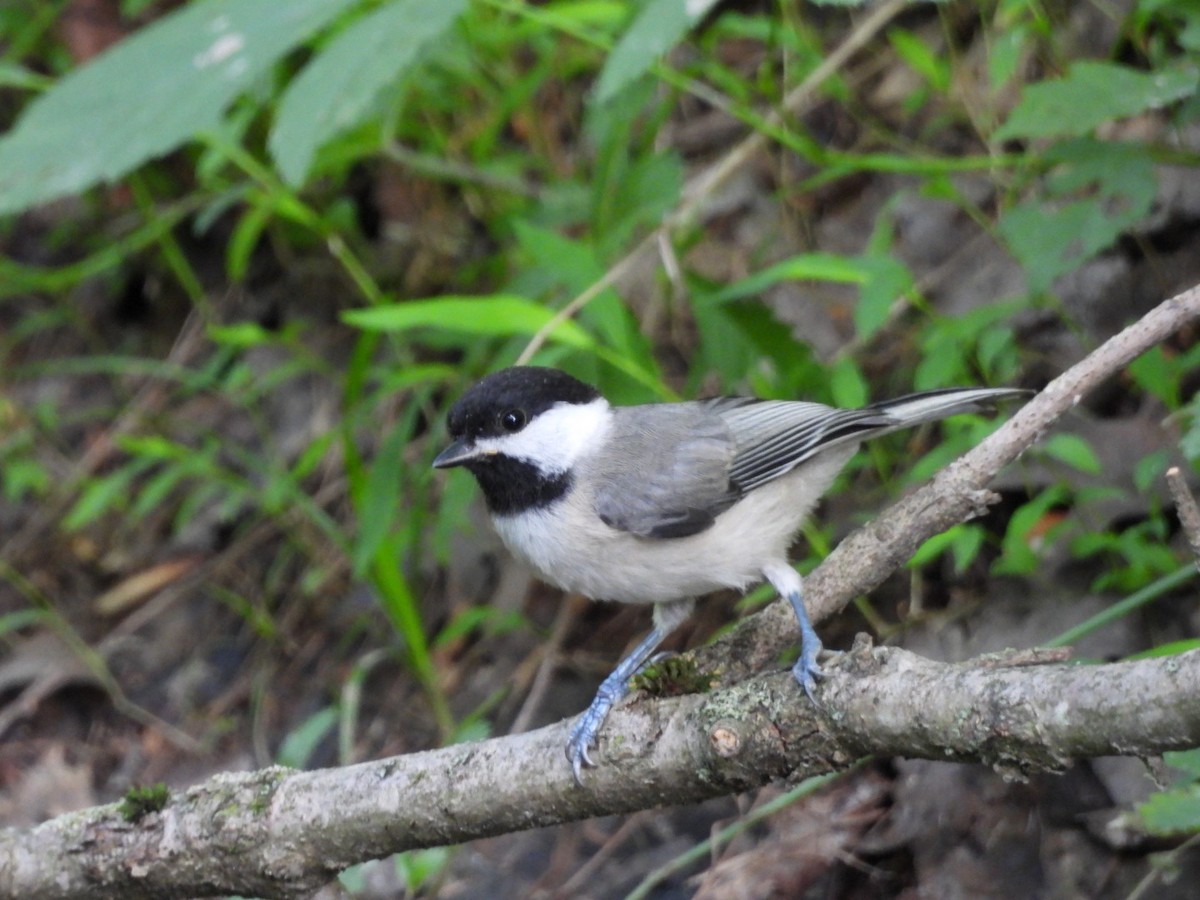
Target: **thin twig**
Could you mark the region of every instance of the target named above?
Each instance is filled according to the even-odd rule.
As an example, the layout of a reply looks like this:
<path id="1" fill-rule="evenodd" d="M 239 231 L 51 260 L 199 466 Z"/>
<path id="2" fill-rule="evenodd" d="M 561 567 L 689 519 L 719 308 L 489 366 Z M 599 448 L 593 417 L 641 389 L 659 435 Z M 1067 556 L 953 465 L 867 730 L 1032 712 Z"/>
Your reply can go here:
<path id="1" fill-rule="evenodd" d="M 571 595 L 560 604 L 548 640 L 543 643 L 539 651 L 540 659 L 528 693 L 518 713 L 509 729 L 509 733 L 519 733 L 528 729 L 543 701 L 551 683 L 551 678 L 557 665 L 563 643 L 571 626 L 583 608 L 583 599 L 577 595 Z"/>
<path id="2" fill-rule="evenodd" d="M 1200 509 L 1188 486 L 1185 478 L 1179 468 L 1172 466 L 1166 473 L 1166 479 L 1175 504 L 1179 519 L 1195 558 L 1197 568 L 1200 569 Z"/>

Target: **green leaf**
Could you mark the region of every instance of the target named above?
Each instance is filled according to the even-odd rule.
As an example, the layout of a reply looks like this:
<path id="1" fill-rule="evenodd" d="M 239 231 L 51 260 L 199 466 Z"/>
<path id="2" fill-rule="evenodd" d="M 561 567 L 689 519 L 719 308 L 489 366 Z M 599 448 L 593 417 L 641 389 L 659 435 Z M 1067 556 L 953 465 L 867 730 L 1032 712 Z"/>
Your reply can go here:
<path id="1" fill-rule="evenodd" d="M 914 280 L 907 266 L 890 256 L 881 254 L 876 256 L 864 257 L 859 261 L 863 271 L 867 276 L 861 287 L 859 301 L 855 304 L 853 316 L 857 335 L 864 340 L 870 337 L 887 321 L 890 311 L 898 298 L 912 288 Z"/>
<path id="2" fill-rule="evenodd" d="M 216 343 L 225 346 L 240 349 L 244 349 L 278 342 L 279 338 L 278 332 L 272 331 L 255 322 L 238 322 L 230 325 L 211 325 L 206 328 L 206 335 Z"/>
<path id="3" fill-rule="evenodd" d="M 30 90 L 44 90 L 52 85 L 53 81 L 44 75 L 35 72 L 11 61 L 0 61 L 0 87 Z"/>
<path id="4" fill-rule="evenodd" d="M 258 244 L 261 236 L 270 222 L 274 213 L 273 205 L 266 202 L 253 203 L 240 217 L 227 244 L 226 255 L 226 271 L 231 280 L 240 282 L 244 280 L 252 259 L 252 255 Z"/>
<path id="5" fill-rule="evenodd" d="M 622 373 L 615 384 L 606 371 L 590 375 L 609 398 L 621 402 L 643 402 L 646 398 L 646 385 L 663 384 L 650 342 L 641 331 L 637 319 L 614 290 L 608 289 L 601 292 L 580 311 L 579 318 L 588 332 L 613 350 L 613 355 L 598 350 L 599 355 Z M 533 295 L 551 295 L 561 287 L 573 295 L 583 292 L 604 273 L 597 260 L 595 248 L 547 229 L 517 219 L 514 223 L 514 233 L 523 252 L 529 256 L 531 262 L 508 288 L 515 292 Z"/>
<path id="6" fill-rule="evenodd" d="M 0 635 L 7 636 L 23 628 L 35 625 L 40 625 L 47 622 L 50 617 L 43 609 L 22 609 L 0 615 Z"/>
<path id="7" fill-rule="evenodd" d="M 998 325 L 979 334 L 976 356 L 979 367 L 985 373 L 987 382 L 1005 382 L 1015 377 L 1020 367 L 1019 353 L 1012 329 L 1002 325 Z"/>
<path id="8" fill-rule="evenodd" d="M 196 135 L 216 129 L 227 106 L 250 87 L 278 59 L 353 4 L 354 0 L 202 0 L 183 7 L 127 38 L 89 64 L 68 74 L 53 88 L 29 105 L 11 132 L 0 143 L 0 213 L 14 211 L 120 177 L 148 159 L 164 154 Z"/>
<path id="9" fill-rule="evenodd" d="M 1068 495 L 1066 489 L 1060 486 L 1054 486 L 1047 489 L 1017 509 L 1011 517 L 1002 542 L 1002 555 L 992 564 L 991 571 L 993 575 L 1026 574 L 1033 572 L 1039 562 L 1034 548 L 1049 542 L 1058 526 L 1054 525 L 1052 507 L 1062 503 Z"/>
<path id="10" fill-rule="evenodd" d="M 1193 94 L 1200 83 L 1200 72 L 1193 64 L 1147 73 L 1114 63 L 1084 61 L 1073 64 L 1065 78 L 1027 86 L 1008 120 L 992 134 L 995 140 L 1029 137 L 1083 136 L 1107 121 L 1133 116 L 1150 109 L 1156 109 Z"/>
<path id="11" fill-rule="evenodd" d="M 1186 407 L 1189 413 L 1189 421 L 1187 429 L 1180 440 L 1180 450 L 1188 460 L 1194 464 L 1200 460 L 1200 394 L 1196 394 Z"/>
<path id="12" fill-rule="evenodd" d="M 291 84 L 283 98 L 267 145 L 284 179 L 296 186 L 304 180 L 318 148 L 334 136 L 359 124 L 370 112 L 379 93 L 414 68 L 467 8 L 466 0 L 395 0 L 362 17 L 331 41 Z"/>
<path id="13" fill-rule="evenodd" d="M 1138 808 L 1148 831 L 1161 835 L 1173 835 L 1194 832 L 1200 829 L 1200 786 L 1193 784 L 1183 788 L 1154 794 Z"/>
<path id="14" fill-rule="evenodd" d="M 1163 761 L 1169 766 L 1187 773 L 1195 779 L 1200 779 L 1200 747 L 1182 751 L 1166 751 L 1163 755 Z"/>
<path id="15" fill-rule="evenodd" d="M 529 626 L 529 622 L 519 613 L 514 611 L 503 611 L 491 606 L 473 606 L 466 608 L 456 615 L 437 635 L 432 644 L 433 648 L 444 648 L 478 630 L 490 634 L 504 634 Z"/>
<path id="16" fill-rule="evenodd" d="M 1040 443 L 1041 452 L 1082 472 L 1090 474 L 1098 474 L 1103 470 L 1100 462 L 1089 444 L 1078 435 L 1061 432 Z"/>
<path id="17" fill-rule="evenodd" d="M 951 85 L 952 74 L 950 64 L 943 53 L 936 53 L 920 38 L 907 29 L 895 28 L 888 32 L 888 39 L 898 56 L 910 67 L 924 78 L 932 88 L 940 92 L 947 92 Z"/>
<path id="18" fill-rule="evenodd" d="M 402 877 L 410 895 L 418 895 L 427 882 L 447 869 L 453 857 L 454 849 L 446 847 L 435 847 L 425 849 L 408 851 L 394 856 L 395 872 Z"/>
<path id="19" fill-rule="evenodd" d="M 797 280 L 826 281 L 837 283 L 864 284 L 869 276 L 859 260 L 827 253 L 807 253 L 790 258 L 747 277 L 710 296 L 711 302 L 720 303 L 756 296 L 779 282 Z"/>
<path id="20" fill-rule="evenodd" d="M 325 707 L 312 715 L 286 736 L 277 753 L 277 762 L 281 765 L 299 769 L 307 765 L 320 744 L 336 725 L 338 720 L 338 711 L 332 707 Z"/>
<path id="21" fill-rule="evenodd" d="M 425 327 L 449 331 L 498 337 L 535 334 L 553 318 L 556 311 L 523 298 L 509 295 L 482 297 L 449 296 L 433 299 L 411 301 L 344 312 L 341 317 L 349 324 L 367 330 L 395 332 Z M 582 349 L 591 349 L 596 345 L 591 336 L 576 323 L 568 319 L 559 323 L 550 334 L 551 339 Z"/>
<path id="22" fill-rule="evenodd" d="M 0 460 L 0 482 L 2 482 L 4 498 L 12 502 L 16 502 L 28 496 L 40 496 L 46 493 L 53 483 L 49 472 L 34 458 L 17 456 Z"/>
<path id="23" fill-rule="evenodd" d="M 1080 139 L 1061 143 L 1045 153 L 1046 161 L 1058 165 L 1046 180 L 1047 196 L 1030 199 L 1007 212 L 999 224 L 1000 233 L 1028 274 L 1030 292 L 1039 293 L 1049 288 L 1055 278 L 1072 270 L 1097 253 L 1112 245 L 1119 235 L 1146 215 L 1154 199 L 1157 184 L 1153 163 L 1146 148 L 1138 145 Z"/>
<path id="24" fill-rule="evenodd" d="M 981 527 L 975 524 L 959 524 L 925 541 L 907 563 L 907 568 L 919 568 L 933 561 L 948 549 L 952 552 L 955 563 L 955 571 L 961 573 L 974 560 L 984 543 L 985 533 Z"/>
<path id="25" fill-rule="evenodd" d="M 1177 409 L 1180 404 L 1178 371 L 1161 346 L 1157 346 L 1131 361 L 1127 366 L 1127 370 L 1141 388 L 1157 397 L 1169 409 Z"/>
<path id="26" fill-rule="evenodd" d="M 63 520 L 62 527 L 67 532 L 75 531 L 89 524 L 110 510 L 123 507 L 129 497 L 134 478 L 148 467 L 150 460 L 133 462 L 102 477 L 89 481 L 79 498 Z"/>
<path id="27" fill-rule="evenodd" d="M 1141 659 L 1158 658 L 1175 655 L 1200 649 L 1200 638 L 1191 638 L 1161 644 L 1143 651 L 1124 657 L 1125 661 Z M 1172 762 L 1168 759 L 1169 764 L 1179 767 L 1177 763 Z M 1170 756 L 1169 752 L 1164 757 Z M 1191 751 L 1180 751 L 1186 753 Z"/>
<path id="28" fill-rule="evenodd" d="M 1028 27 L 1018 25 L 992 34 L 988 44 L 987 64 L 989 85 L 993 91 L 997 91 L 1006 85 L 1017 73 L 1022 60 L 1025 56 L 1030 38 Z"/>
<path id="29" fill-rule="evenodd" d="M 830 374 L 830 386 L 832 399 L 837 406 L 851 408 L 862 406 L 868 402 L 869 392 L 866 380 L 852 356 L 846 355 L 838 358 L 833 365 Z"/>
<path id="30" fill-rule="evenodd" d="M 614 30 L 623 22 L 627 15 L 627 5 L 619 0 L 553 0 L 537 7 L 540 21 L 564 31 L 577 32 L 587 29 L 595 29 L 603 31 Z"/>
<path id="31" fill-rule="evenodd" d="M 642 8 L 609 55 L 596 85 L 594 99 L 595 103 L 605 103 L 629 84 L 647 72 L 657 59 L 671 48 L 716 4 L 716 0 L 650 0 Z"/>
<path id="32" fill-rule="evenodd" d="M 1165 448 L 1148 454 L 1137 461 L 1133 468 L 1132 476 L 1135 488 L 1140 492 L 1147 493 L 1163 476 L 1171 462 L 1171 453 Z"/>
<path id="33" fill-rule="evenodd" d="M 707 298 L 711 303 L 722 303 L 759 295 L 772 286 L 783 281 L 806 280 L 860 285 L 860 297 L 854 308 L 855 328 L 861 337 L 868 337 L 884 323 L 896 298 L 912 287 L 913 280 L 908 268 L 885 252 L 859 257 L 848 257 L 824 253 L 806 253 L 784 260 L 714 293 Z"/>
<path id="34" fill-rule="evenodd" d="M 352 568 L 356 577 L 362 578 L 368 569 L 402 505 L 400 495 L 404 467 L 401 463 L 404 447 L 410 438 L 409 428 L 403 423 L 396 426 L 385 439 L 370 468 L 365 489 L 357 500 L 359 527 L 352 554 Z"/>

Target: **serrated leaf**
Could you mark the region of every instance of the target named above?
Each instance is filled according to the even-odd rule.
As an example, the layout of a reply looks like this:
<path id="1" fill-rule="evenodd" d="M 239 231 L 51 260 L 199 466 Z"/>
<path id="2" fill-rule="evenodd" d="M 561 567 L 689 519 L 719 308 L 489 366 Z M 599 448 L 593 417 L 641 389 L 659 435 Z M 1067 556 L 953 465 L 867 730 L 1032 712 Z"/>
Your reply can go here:
<path id="1" fill-rule="evenodd" d="M 395 0 L 364 16 L 331 41 L 314 60 L 307 65 L 285 93 L 267 145 L 283 177 L 293 185 L 301 184 L 317 151 L 326 141 L 360 123 L 369 113 L 380 91 L 412 69 L 466 10 L 466 0 Z"/>
<path id="2" fill-rule="evenodd" d="M 14 211 L 120 177 L 147 160 L 174 149 L 193 136 L 215 129 L 228 105 L 255 82 L 274 62 L 351 5 L 355 0 L 200 0 L 168 15 L 121 42 L 85 66 L 73 71 L 28 107 L 11 132 L 0 141 L 0 213 Z"/>
<path id="3" fill-rule="evenodd" d="M 647 72 L 657 59 L 669 50 L 716 4 L 716 0 L 649 0 L 636 16 L 630 26 L 619 40 L 606 61 L 595 88 L 594 103 L 605 103 L 632 82 Z"/>
<path id="4" fill-rule="evenodd" d="M 1031 293 L 1046 291 L 1055 279 L 1111 245 L 1121 233 L 1143 218 L 1150 209 L 1157 187 L 1153 161 L 1143 146 L 1087 139 L 1064 141 L 1046 152 L 1046 160 L 1056 166 L 1046 180 L 1047 196 L 1028 199 L 1005 214 L 998 227 L 1009 248 L 1026 269 Z"/>
<path id="5" fill-rule="evenodd" d="M 1200 83 L 1200 70 L 1191 65 L 1145 73 L 1116 63 L 1089 61 L 1074 63 L 1064 78 L 1030 85 L 1025 88 L 1020 101 L 1007 120 L 992 136 L 996 141 L 1022 137 L 1085 136 L 1104 122 L 1136 115 L 1149 109 L 1159 108 L 1194 93 Z"/>
<path id="6" fill-rule="evenodd" d="M 499 337 L 535 334 L 553 318 L 556 311 L 523 298 L 506 295 L 483 297 L 467 297 L 453 296 L 424 300 L 417 300 L 345 312 L 342 316 L 347 323 L 368 330 L 401 331 L 424 327 Z M 594 346 L 593 338 L 575 322 L 568 319 L 559 323 L 550 334 L 550 339 L 586 350 Z"/>

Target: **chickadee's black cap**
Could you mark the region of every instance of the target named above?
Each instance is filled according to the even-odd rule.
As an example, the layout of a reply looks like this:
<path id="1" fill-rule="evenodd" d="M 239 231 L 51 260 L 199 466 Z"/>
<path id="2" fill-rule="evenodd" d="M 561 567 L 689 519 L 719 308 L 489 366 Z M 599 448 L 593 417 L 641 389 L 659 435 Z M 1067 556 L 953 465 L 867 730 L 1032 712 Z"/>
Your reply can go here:
<path id="1" fill-rule="evenodd" d="M 543 367 L 519 366 L 504 369 L 487 376 L 468 390 L 452 407 L 448 416 L 449 433 L 456 438 L 472 438 L 501 433 L 496 416 L 510 410 L 520 410 L 529 421 L 559 403 L 586 404 L 602 396 L 595 388 L 559 370 Z"/>

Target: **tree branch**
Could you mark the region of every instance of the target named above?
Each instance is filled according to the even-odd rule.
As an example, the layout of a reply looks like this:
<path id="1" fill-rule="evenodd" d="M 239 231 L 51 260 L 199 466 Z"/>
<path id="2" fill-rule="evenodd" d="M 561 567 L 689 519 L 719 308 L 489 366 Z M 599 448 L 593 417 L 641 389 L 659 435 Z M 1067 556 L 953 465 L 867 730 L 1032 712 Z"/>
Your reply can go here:
<path id="1" fill-rule="evenodd" d="M 956 524 L 980 516 L 997 497 L 985 487 L 1006 466 L 1043 435 L 1056 420 L 1082 400 L 1083 396 L 1145 352 L 1200 315 L 1200 286 L 1195 286 L 1165 301 L 1056 378 L 980 444 L 938 473 L 929 483 L 886 510 L 868 524 L 847 536 L 804 582 L 806 603 L 813 621 L 819 621 L 841 610 L 855 597 L 871 591 L 908 560 L 924 541 Z M 738 681 L 772 663 L 782 651 L 795 645 L 797 637 L 794 613 L 788 603 L 779 599 L 760 612 L 743 620 L 729 635 L 695 652 L 702 667 L 722 669 L 724 682 Z"/>
<path id="2" fill-rule="evenodd" d="M 218 776 L 173 798 L 165 809 L 126 823 L 115 804 L 64 816 L 27 831 L 0 832 L 0 895 L 29 898 L 152 898 L 230 894 L 293 898 L 312 890 L 349 865 L 408 849 L 446 844 L 594 816 L 702 800 L 741 791 L 781 777 L 798 778 L 842 768 L 865 754 L 984 761 L 1008 772 L 1057 771 L 1074 758 L 1116 754 L 1148 755 L 1200 745 L 1200 652 L 1101 666 L 991 667 L 930 662 L 900 649 L 865 646 L 832 664 L 822 693 L 826 713 L 798 700 L 790 673 L 765 675 L 709 694 L 654 701 L 643 699 L 614 711 L 601 742 L 607 764 L 589 772 L 587 790 L 578 789 L 562 755 L 567 722 L 523 734 L 334 769 L 300 772 L 280 768 Z"/>
<path id="3" fill-rule="evenodd" d="M 998 660 L 953 665 L 934 663 L 897 649 L 860 647 L 829 667 L 819 709 L 800 701 L 790 673 L 762 675 L 711 693 L 664 700 L 639 700 L 614 710 L 600 740 L 601 767 L 589 771 L 585 789 L 576 787 L 563 754 L 567 723 L 517 735 L 330 770 L 298 772 L 278 768 L 218 776 L 173 798 L 163 809 L 127 823 L 115 804 L 59 817 L 32 829 L 0 831 L 0 895 L 34 898 L 136 898 L 238 894 L 271 897 L 298 897 L 353 863 L 408 849 L 443 844 L 595 816 L 695 801 L 745 790 L 780 777 L 797 778 L 837 769 L 868 753 L 984 762 L 1015 773 L 1059 769 L 1075 758 L 1114 754 L 1150 755 L 1200 744 L 1200 652 L 1094 667 L 996 665 Z M 987 440 L 867 527 L 849 537 L 806 582 L 816 616 L 825 616 L 880 581 L 931 534 L 979 513 L 988 503 L 987 481 L 1096 384 L 1200 313 L 1200 287 L 1162 304 L 1060 377 Z M 794 623 L 775 606 L 752 618 L 704 655 L 735 675 L 762 665 L 794 638 Z"/>

